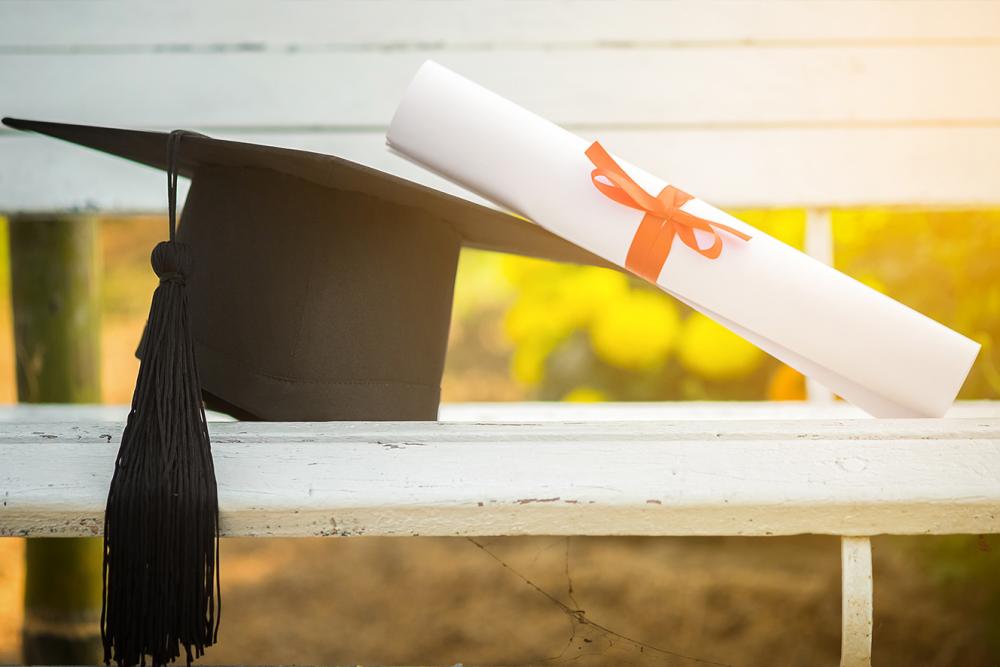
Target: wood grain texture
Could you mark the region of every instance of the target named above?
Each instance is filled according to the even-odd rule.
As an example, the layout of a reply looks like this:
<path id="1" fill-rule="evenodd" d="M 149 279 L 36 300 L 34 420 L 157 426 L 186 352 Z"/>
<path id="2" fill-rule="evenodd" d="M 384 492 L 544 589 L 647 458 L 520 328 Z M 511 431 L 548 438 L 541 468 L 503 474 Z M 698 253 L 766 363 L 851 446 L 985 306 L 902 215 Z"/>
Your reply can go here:
<path id="1" fill-rule="evenodd" d="M 300 2 L 228 0 L 163 4 L 147 0 L 131 3 L 133 10 L 124 12 L 119 3 L 72 0 L 6 0 L 0 30 L 0 46 L 11 49 L 111 47 L 126 50 L 203 47 L 255 49 L 301 47 L 405 48 L 409 47 L 436 48 L 506 43 L 521 44 L 598 44 L 625 47 L 636 44 L 691 45 L 726 42 L 742 45 L 769 41 L 801 45 L 832 40 L 878 44 L 898 42 L 974 42 L 1000 39 L 1000 8 L 995 3 L 974 1 L 932 2 L 921 0 L 770 2 L 755 0 L 652 2 L 640 0 L 591 1 L 542 0 L 520 3 L 486 0 L 470 3 L 447 0 L 422 0 L 416 9 L 409 0 Z"/>
<path id="2" fill-rule="evenodd" d="M 425 52 L 391 51 L 265 53 L 3 54 L 0 89 L 5 91 L 4 114 L 20 117 L 142 127 L 245 128 L 331 127 L 343 130 L 387 126 L 407 84 L 420 65 L 429 57 L 540 115 L 572 130 L 657 127 L 683 129 L 822 127 L 1000 125 L 1000 96 L 986 88 L 1000 65 L 1000 44 L 933 48 L 897 46 L 877 48 L 847 47 L 783 48 L 619 49 L 589 48 L 571 51 L 536 49 Z"/>
<path id="3" fill-rule="evenodd" d="M 823 207 L 890 205 L 945 207 L 990 206 L 1000 202 L 1000 170 L 993 168 L 1000 151 L 1000 128 L 899 128 L 888 130 L 744 130 L 723 132 L 650 130 L 601 132 L 605 145 L 632 162 L 675 182 L 707 201 L 726 208 Z M 0 138 L 0 211 L 104 210 L 122 212 L 162 211 L 164 201 L 162 173 L 93 151 L 43 137 L 6 135 Z M 212 131 L 213 136 L 295 148 L 337 155 L 482 204 L 486 201 L 386 151 L 381 132 L 345 133 Z"/>
<path id="4" fill-rule="evenodd" d="M 845 537 L 841 541 L 842 583 L 842 600 L 841 667 L 871 667 L 871 661 L 874 613 L 873 598 L 872 546 L 869 538 Z"/>
<path id="5" fill-rule="evenodd" d="M 0 114 L 76 122 L 165 129 L 184 127 L 220 136 L 335 153 L 454 193 L 457 189 L 384 152 L 384 130 L 408 80 L 422 60 L 433 58 L 577 133 L 602 140 L 620 155 L 723 207 L 844 206 L 887 205 L 956 207 L 997 205 L 1000 191 L 994 156 L 1000 153 L 1000 90 L 993 83 L 1000 64 L 1000 4 L 980 2 L 644 2 L 430 3 L 387 2 L 117 3 L 14 0 L 0 4 Z M 11 132 L 0 132 L 0 212 L 27 212 L 98 209 L 122 212 L 161 210 L 161 181 L 124 164 L 36 138 L 25 142 Z"/>
<path id="6" fill-rule="evenodd" d="M 491 423 L 214 423 L 212 429 L 225 535 L 764 535 L 812 533 L 848 535 L 998 532 L 1000 522 L 1000 418 L 880 420 Z M 0 535 L 82 535 L 97 534 L 121 424 L 11 424 L 0 435 L 0 498 Z"/>

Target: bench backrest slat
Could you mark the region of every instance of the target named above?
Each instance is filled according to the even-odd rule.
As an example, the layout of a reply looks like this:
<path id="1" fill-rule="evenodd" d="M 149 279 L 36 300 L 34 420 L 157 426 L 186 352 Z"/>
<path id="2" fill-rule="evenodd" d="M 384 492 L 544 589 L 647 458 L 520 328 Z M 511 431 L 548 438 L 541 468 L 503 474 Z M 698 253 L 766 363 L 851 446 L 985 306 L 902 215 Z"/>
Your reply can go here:
<path id="1" fill-rule="evenodd" d="M 1000 172 L 992 167 L 1000 148 L 1000 97 L 994 80 L 1000 68 L 1000 5 L 974 2 L 660 3 L 410 3 L 406 2 L 111 4 L 82 0 L 78 2 L 7 2 L 0 5 L 0 113 L 65 121 L 156 128 L 188 127 L 217 135 L 336 153 L 422 182 L 441 183 L 384 150 L 384 130 L 410 76 L 424 59 L 433 58 L 583 135 L 600 138 L 621 155 L 720 205 L 735 207 L 889 205 L 974 206 L 1000 204 Z M 84 207 L 121 211 L 162 209 L 161 177 L 82 150 L 0 133 L 0 211 L 57 210 Z"/>

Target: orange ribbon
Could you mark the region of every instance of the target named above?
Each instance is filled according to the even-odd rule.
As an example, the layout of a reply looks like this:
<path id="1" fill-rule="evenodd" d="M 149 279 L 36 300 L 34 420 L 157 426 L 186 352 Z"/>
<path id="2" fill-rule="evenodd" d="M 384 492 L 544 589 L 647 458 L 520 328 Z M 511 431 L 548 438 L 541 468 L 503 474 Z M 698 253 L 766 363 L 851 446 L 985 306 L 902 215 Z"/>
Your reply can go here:
<path id="1" fill-rule="evenodd" d="M 626 258 L 626 268 L 636 274 L 655 283 L 670 252 L 675 234 L 686 245 L 708 259 L 715 259 L 720 256 L 723 244 L 719 231 L 724 231 L 745 241 L 750 240 L 750 236 L 724 224 L 700 218 L 679 208 L 694 197 L 672 186 L 667 186 L 655 197 L 646 192 L 624 171 L 598 142 L 594 142 L 585 153 L 595 167 L 591 174 L 593 184 L 605 196 L 625 206 L 646 212 L 634 237 Z M 703 249 L 699 244 L 694 230 L 701 230 L 713 235 L 713 244 Z M 600 181 L 601 176 L 608 182 Z"/>

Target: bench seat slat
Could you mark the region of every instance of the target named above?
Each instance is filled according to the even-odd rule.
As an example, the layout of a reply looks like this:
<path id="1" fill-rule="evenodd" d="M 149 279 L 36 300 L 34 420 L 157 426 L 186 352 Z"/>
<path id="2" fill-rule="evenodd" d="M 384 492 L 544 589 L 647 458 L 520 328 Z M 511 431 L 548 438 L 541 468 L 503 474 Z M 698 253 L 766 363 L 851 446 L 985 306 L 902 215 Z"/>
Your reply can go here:
<path id="1" fill-rule="evenodd" d="M 228 535 L 705 535 L 758 535 L 816 533 L 845 535 L 1000 532 L 1000 417 L 938 420 L 757 420 L 533 423 L 350 422 L 330 423 L 212 423 L 223 531 Z M 98 533 L 121 424 L 111 423 L 9 423 L 0 436 L 0 535 L 82 535 Z"/>

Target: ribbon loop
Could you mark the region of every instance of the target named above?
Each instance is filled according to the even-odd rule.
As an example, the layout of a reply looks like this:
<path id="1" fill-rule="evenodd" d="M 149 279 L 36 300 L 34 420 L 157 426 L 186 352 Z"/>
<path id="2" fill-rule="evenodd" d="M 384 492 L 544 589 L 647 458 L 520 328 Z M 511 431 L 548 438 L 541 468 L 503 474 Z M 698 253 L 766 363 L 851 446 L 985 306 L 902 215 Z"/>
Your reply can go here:
<path id="1" fill-rule="evenodd" d="M 655 284 L 671 250 L 674 237 L 679 237 L 682 243 L 708 259 L 715 260 L 722 254 L 723 242 L 720 231 L 726 232 L 744 241 L 750 240 L 750 236 L 724 224 L 700 218 L 680 208 L 694 197 L 668 184 L 655 198 L 635 182 L 597 141 L 584 152 L 596 168 L 591 173 L 592 184 L 605 196 L 620 204 L 645 213 L 627 254 L 625 268 Z M 711 245 L 702 248 L 694 231 L 698 229 L 713 236 Z"/>

